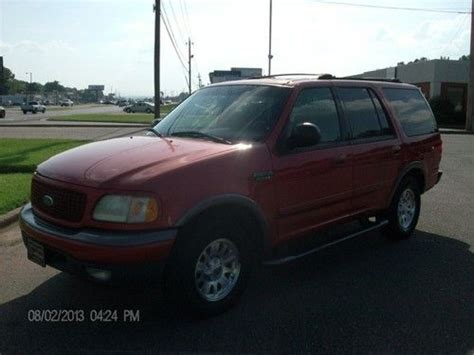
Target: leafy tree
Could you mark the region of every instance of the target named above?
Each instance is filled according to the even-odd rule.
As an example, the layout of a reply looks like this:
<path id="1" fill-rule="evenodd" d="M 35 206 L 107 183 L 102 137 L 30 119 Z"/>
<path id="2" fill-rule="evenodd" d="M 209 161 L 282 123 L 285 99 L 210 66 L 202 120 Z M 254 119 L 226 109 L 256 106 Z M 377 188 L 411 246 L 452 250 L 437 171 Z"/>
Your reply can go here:
<path id="1" fill-rule="evenodd" d="M 48 82 L 44 84 L 44 92 L 48 93 L 57 92 L 63 92 L 67 89 L 57 81 L 56 80 L 52 82 Z"/>
<path id="2" fill-rule="evenodd" d="M 29 83 L 26 85 L 26 89 L 29 93 L 33 93 L 37 94 L 42 92 L 43 90 L 43 85 L 39 84 L 41 83 L 34 82 L 33 83 Z"/>
<path id="3" fill-rule="evenodd" d="M 471 57 L 470 55 L 464 55 L 460 57 L 459 60 L 462 61 L 468 61 L 472 58 Z"/>

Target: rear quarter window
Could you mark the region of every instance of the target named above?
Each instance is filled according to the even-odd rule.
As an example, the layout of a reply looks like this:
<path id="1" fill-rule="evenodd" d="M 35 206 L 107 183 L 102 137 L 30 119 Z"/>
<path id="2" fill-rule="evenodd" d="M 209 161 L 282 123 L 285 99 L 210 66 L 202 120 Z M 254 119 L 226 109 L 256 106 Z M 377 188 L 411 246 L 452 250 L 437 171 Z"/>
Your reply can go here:
<path id="1" fill-rule="evenodd" d="M 419 90 L 413 89 L 383 88 L 384 94 L 390 104 L 394 109 L 397 119 L 399 120 L 404 131 L 407 136 L 413 136 L 433 133 L 438 131 L 436 121 L 425 99 Z"/>

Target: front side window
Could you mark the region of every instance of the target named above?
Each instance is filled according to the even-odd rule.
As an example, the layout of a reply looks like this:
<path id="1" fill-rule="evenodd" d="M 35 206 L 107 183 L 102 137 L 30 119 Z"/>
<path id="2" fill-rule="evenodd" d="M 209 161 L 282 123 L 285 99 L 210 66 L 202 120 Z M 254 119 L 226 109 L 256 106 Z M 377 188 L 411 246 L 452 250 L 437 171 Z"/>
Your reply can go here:
<path id="1" fill-rule="evenodd" d="M 383 90 L 386 97 L 395 110 L 396 115 L 399 120 L 406 135 L 411 136 L 433 133 L 437 131 L 437 125 L 434 117 L 425 99 L 419 90 L 415 89 L 406 89 L 384 88 Z"/>
<path id="2" fill-rule="evenodd" d="M 191 137 L 197 137 L 206 135 L 221 138 L 234 143 L 240 141 L 261 141 L 273 128 L 290 93 L 290 88 L 282 87 L 258 85 L 225 85 L 205 88 L 197 91 L 171 112 L 159 123 L 155 126 L 155 130 L 166 136 L 180 135 Z"/>
<path id="3" fill-rule="evenodd" d="M 336 105 L 331 90 L 328 88 L 313 88 L 302 90 L 297 99 L 290 116 L 290 123 L 292 128 L 300 124 L 307 122 L 315 124 L 320 129 L 321 135 L 320 143 L 326 143 L 340 141 L 341 139 L 341 133 Z"/>
<path id="4" fill-rule="evenodd" d="M 374 102 L 368 89 L 364 88 L 339 88 L 338 91 L 344 108 L 344 112 L 350 124 L 352 132 L 353 139 L 364 139 L 384 136 L 388 126 L 385 115 L 379 118 L 379 114 L 376 109 Z"/>

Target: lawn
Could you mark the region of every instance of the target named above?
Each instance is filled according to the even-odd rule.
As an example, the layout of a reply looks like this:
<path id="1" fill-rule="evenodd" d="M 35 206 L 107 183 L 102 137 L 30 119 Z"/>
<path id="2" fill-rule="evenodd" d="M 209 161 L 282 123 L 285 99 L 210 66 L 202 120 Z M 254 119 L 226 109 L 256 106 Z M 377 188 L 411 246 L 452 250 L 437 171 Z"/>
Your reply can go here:
<path id="1" fill-rule="evenodd" d="M 94 122 L 102 122 L 125 123 L 131 123 L 150 124 L 154 118 L 154 114 L 138 113 L 132 113 L 128 114 L 120 112 L 122 113 L 105 113 L 79 114 L 59 116 L 53 117 L 48 120 L 55 121 L 71 121 Z M 165 105 L 160 108 L 160 117 L 165 117 L 170 111 L 176 107 L 176 105 Z"/>
<path id="2" fill-rule="evenodd" d="M 33 172 L 38 164 L 46 160 L 50 157 L 63 151 L 80 145 L 85 143 L 85 141 L 78 141 L 55 139 L 15 139 L 5 138 L 0 140 L 0 174 L 11 173 L 28 173 Z"/>
<path id="3" fill-rule="evenodd" d="M 154 118 L 154 114 L 124 114 L 120 113 L 114 114 L 107 113 L 101 114 L 93 113 L 95 114 L 77 114 L 60 116 L 56 116 L 52 118 L 49 118 L 49 121 L 71 121 L 94 122 L 102 122 L 125 123 L 131 123 L 150 124 Z"/>
<path id="4" fill-rule="evenodd" d="M 17 174 L 0 174 L 0 216 L 15 208 L 19 207 L 29 200 L 30 192 L 30 188 L 32 173 L 19 173 Z"/>
<path id="5" fill-rule="evenodd" d="M 5 138 L 0 141 L 0 215 L 20 206 L 29 199 L 31 178 L 36 166 L 50 157 L 64 151 L 86 143 L 86 141 L 79 141 L 52 139 L 15 139 Z"/>

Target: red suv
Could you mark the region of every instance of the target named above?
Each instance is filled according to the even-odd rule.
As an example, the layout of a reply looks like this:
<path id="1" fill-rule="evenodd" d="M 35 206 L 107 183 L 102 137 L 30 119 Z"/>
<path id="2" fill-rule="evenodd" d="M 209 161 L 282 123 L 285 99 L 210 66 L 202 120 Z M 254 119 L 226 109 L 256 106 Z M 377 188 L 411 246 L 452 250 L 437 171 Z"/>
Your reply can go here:
<path id="1" fill-rule="evenodd" d="M 423 95 L 415 86 L 388 80 L 348 80 L 325 76 L 276 76 L 217 84 L 198 90 L 143 136 L 120 138 L 88 144 L 60 154 L 39 165 L 32 181 L 31 202 L 21 212 L 20 223 L 29 258 L 43 266 L 47 265 L 98 280 L 106 281 L 142 271 L 163 282 L 166 295 L 193 311 L 203 314 L 215 314 L 235 303 L 244 289 L 253 267 L 261 260 L 276 263 L 294 259 L 290 254 L 275 261 L 277 247 L 311 236 L 317 241 L 323 229 L 356 220 L 365 221 L 361 230 L 318 246 L 313 251 L 376 228 L 383 228 L 387 236 L 397 239 L 408 238 L 415 229 L 420 211 L 420 195 L 439 182 L 442 144 L 434 117 Z"/>

